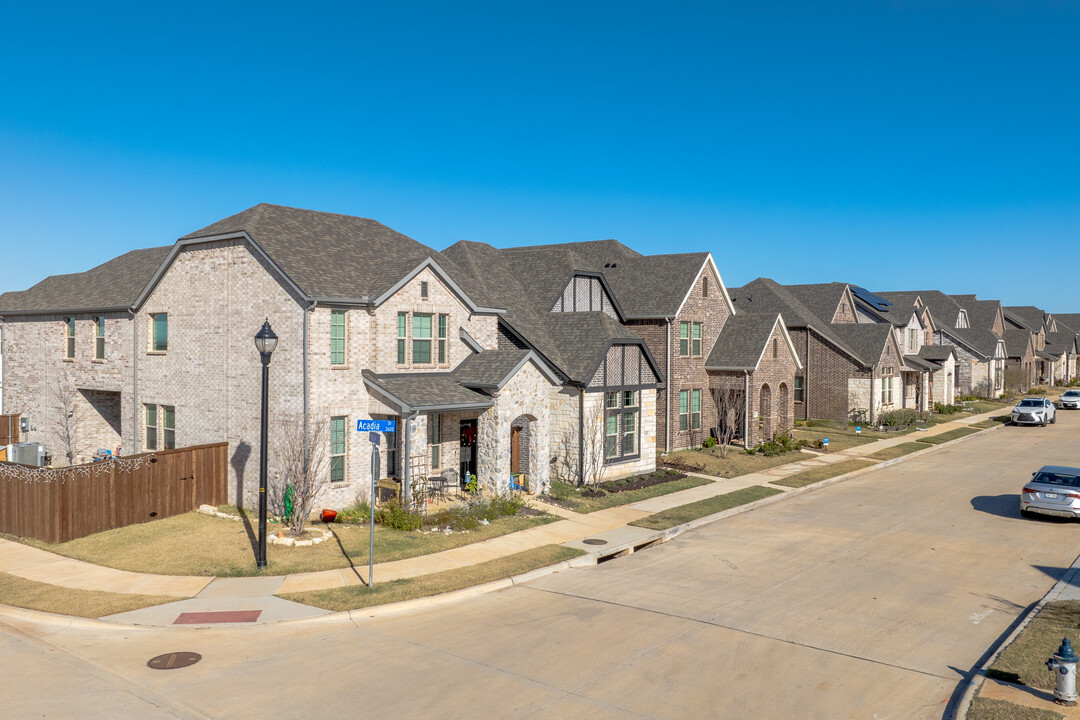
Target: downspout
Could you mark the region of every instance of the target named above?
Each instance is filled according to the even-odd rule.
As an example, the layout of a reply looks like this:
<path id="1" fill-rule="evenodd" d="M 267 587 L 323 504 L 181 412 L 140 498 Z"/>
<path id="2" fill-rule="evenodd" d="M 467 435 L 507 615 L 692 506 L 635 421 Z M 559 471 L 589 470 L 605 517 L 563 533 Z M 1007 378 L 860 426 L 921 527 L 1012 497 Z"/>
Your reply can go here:
<path id="1" fill-rule="evenodd" d="M 875 393 L 874 384 L 874 367 L 870 366 L 870 371 L 869 406 L 869 424 L 872 428 L 874 425 L 874 402 L 873 402 Z"/>
<path id="2" fill-rule="evenodd" d="M 310 455 L 309 442 L 309 372 L 308 365 L 309 343 L 309 313 L 319 304 L 313 300 L 310 305 L 303 311 L 302 334 L 302 350 L 303 402 L 303 438 L 304 468 L 307 469 Z M 349 337 L 346 332 L 346 339 Z"/>
<path id="3" fill-rule="evenodd" d="M 745 379 L 744 394 L 744 434 L 743 439 L 745 448 L 749 449 L 749 438 L 750 428 L 749 419 L 750 397 L 749 370 L 744 370 Z"/>
<path id="4" fill-rule="evenodd" d="M 127 311 L 131 314 L 133 331 L 132 379 L 132 402 L 133 406 L 131 447 L 128 453 L 132 455 L 137 454 L 137 438 L 138 416 L 137 389 L 137 358 L 138 354 L 137 349 L 137 314 L 134 309 L 129 307 Z"/>
<path id="5" fill-rule="evenodd" d="M 670 452 L 671 422 L 671 366 L 671 326 L 672 322 L 670 318 L 667 321 L 666 344 L 665 387 L 666 401 L 665 426 L 666 433 L 665 442 L 665 453 Z"/>
<path id="6" fill-rule="evenodd" d="M 809 373 L 808 369 L 810 365 L 809 353 L 810 347 L 810 330 L 808 325 L 806 331 L 806 358 L 804 368 L 804 399 L 803 403 L 804 409 L 804 419 L 809 420 L 809 403 L 807 398 L 809 398 L 808 389 L 808 383 Z"/>
<path id="7" fill-rule="evenodd" d="M 584 439 L 583 435 L 584 427 L 584 420 L 583 416 L 584 410 L 584 386 L 579 391 L 579 441 L 578 445 L 579 455 L 578 472 L 580 484 L 584 485 Z"/>

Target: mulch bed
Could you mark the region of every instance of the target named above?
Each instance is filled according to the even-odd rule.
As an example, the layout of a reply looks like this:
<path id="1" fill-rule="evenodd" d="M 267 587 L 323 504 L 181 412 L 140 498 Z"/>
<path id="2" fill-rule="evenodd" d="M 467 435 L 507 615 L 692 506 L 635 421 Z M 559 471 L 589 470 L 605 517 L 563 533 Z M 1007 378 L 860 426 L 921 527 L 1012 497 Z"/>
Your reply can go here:
<path id="1" fill-rule="evenodd" d="M 626 491 L 642 489 L 669 482 L 680 480 L 687 477 L 686 473 L 678 472 L 673 473 L 665 471 L 661 471 L 650 474 L 635 476 L 614 481 L 602 482 L 599 487 L 607 493 L 616 493 Z M 606 493 L 593 491 L 585 491 L 580 494 L 589 497 L 600 497 Z"/>

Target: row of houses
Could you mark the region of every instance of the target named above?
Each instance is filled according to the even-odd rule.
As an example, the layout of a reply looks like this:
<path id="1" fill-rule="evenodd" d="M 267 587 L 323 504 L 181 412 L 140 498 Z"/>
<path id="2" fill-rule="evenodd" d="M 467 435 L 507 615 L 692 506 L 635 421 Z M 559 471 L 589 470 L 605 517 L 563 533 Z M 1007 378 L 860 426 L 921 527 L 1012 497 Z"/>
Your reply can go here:
<path id="1" fill-rule="evenodd" d="M 765 277 L 738 288 L 727 288 L 710 252 L 645 256 L 614 240 L 509 248 L 464 241 L 439 252 L 370 219 L 261 204 L 159 247 L 135 250 L 80 274 L 51 276 L 27 290 L 0 294 L 0 407 L 27 420 L 25 439 L 44 442 L 55 458 L 86 462 L 100 448 L 127 453 L 228 440 L 230 447 L 230 497 L 242 503 L 255 501 L 260 431 L 260 360 L 252 336 L 268 320 L 280 339 L 271 361 L 270 418 L 276 435 L 322 427 L 329 478 L 328 505 L 345 505 L 369 493 L 372 452 L 380 452 L 382 475 L 410 481 L 437 474 L 457 483 L 472 475 L 491 490 L 505 490 L 519 473 L 536 489 L 555 479 L 613 478 L 653 470 L 657 454 L 694 446 L 725 427 L 750 446 L 792 427 L 795 418 L 855 419 L 874 423 L 890 410 L 953 402 L 960 393 L 993 397 L 1046 380 L 1075 378 L 1079 315 L 1059 315 L 936 291 L 872 293 L 852 284 L 781 285 Z M 397 419 L 397 430 L 376 448 L 355 428 L 359 419 Z"/>

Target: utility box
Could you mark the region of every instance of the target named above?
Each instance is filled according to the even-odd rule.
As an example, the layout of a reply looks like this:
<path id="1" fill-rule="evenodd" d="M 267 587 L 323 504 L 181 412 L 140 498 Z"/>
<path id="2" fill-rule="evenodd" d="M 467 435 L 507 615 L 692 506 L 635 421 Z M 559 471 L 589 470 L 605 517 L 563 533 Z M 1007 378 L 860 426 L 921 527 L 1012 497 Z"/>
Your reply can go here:
<path id="1" fill-rule="evenodd" d="M 20 464 L 38 467 L 43 467 L 46 463 L 46 458 L 45 447 L 42 443 L 34 442 L 24 442 L 13 445 L 13 456 L 10 461 Z"/>

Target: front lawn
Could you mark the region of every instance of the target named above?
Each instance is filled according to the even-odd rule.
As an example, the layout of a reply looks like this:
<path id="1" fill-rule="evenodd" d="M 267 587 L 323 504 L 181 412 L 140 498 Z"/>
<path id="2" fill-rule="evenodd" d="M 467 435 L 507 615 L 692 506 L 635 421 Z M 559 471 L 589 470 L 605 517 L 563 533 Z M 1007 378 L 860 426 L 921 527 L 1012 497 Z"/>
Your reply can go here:
<path id="1" fill-rule="evenodd" d="M 317 546 L 299 547 L 267 546 L 267 570 L 256 572 L 253 548 L 257 539 L 257 516 L 249 515 L 250 531 L 245 523 L 192 512 L 177 516 L 106 531 L 59 544 L 49 544 L 12 537 L 8 538 L 65 556 L 108 567 L 135 572 L 175 575 L 218 576 L 277 575 L 342 568 L 368 563 L 369 531 L 367 525 L 309 523 L 310 530 L 330 529 L 335 536 Z M 556 521 L 555 516 L 534 516 L 502 517 L 479 529 L 452 533 L 395 530 L 379 525 L 375 526 L 375 562 L 385 562 L 438 552 Z M 275 534 L 282 526 L 268 521 L 268 534 Z"/>
<path id="2" fill-rule="evenodd" d="M 890 460 L 911 453 L 927 449 L 925 443 L 913 442 L 909 442 L 882 449 L 870 454 L 866 457 L 881 460 Z"/>
<path id="3" fill-rule="evenodd" d="M 774 456 L 767 456 L 760 454 L 749 455 L 740 447 L 733 446 L 729 448 L 727 458 L 721 458 L 719 448 L 684 450 L 671 453 L 661 458 L 661 462 L 666 462 L 678 467 L 710 476 L 729 478 L 761 471 L 776 466 L 807 459 L 808 455 L 798 450 Z"/>
<path id="4" fill-rule="evenodd" d="M 1010 407 L 1013 404 L 1000 402 L 989 400 L 978 400 L 974 401 L 964 401 L 963 404 L 973 410 L 974 414 L 980 414 Z"/>
<path id="5" fill-rule="evenodd" d="M 666 510 L 629 523 L 634 526 L 656 530 L 663 530 L 683 524 L 690 521 L 781 493 L 779 489 L 755 485 L 717 496 Z"/>
<path id="6" fill-rule="evenodd" d="M 932 436 L 918 438 L 915 442 L 929 444 L 942 444 L 958 438 L 977 433 L 981 431 L 979 428 L 965 427 L 961 427 Z"/>
<path id="7" fill-rule="evenodd" d="M 859 459 L 852 459 L 834 463 L 830 465 L 801 472 L 780 479 L 770 480 L 771 484 L 794 488 L 802 487 L 840 475 L 873 466 L 875 462 Z"/>
<path id="8" fill-rule="evenodd" d="M 639 489 L 627 490 L 618 489 L 621 481 L 601 483 L 601 489 L 595 490 L 590 487 L 581 487 L 552 479 L 547 499 L 554 503 L 580 513 L 589 513 L 604 509 L 628 504 L 707 484 L 712 481 L 698 477 L 685 477 L 679 473 L 671 476 L 678 479 L 668 480 Z M 657 476 L 666 475 L 667 471 L 658 471 Z"/>
<path id="9" fill-rule="evenodd" d="M 6 573 L 0 573 L 0 604 L 8 605 L 46 612 L 90 618 L 95 618 L 176 601 L 182 598 L 175 597 L 128 594 L 68 588 L 29 580 Z"/>
<path id="10" fill-rule="evenodd" d="M 1076 629 L 1080 623 L 1080 600 L 1048 602 L 1008 647 L 998 657 L 987 672 L 987 676 L 1008 682 L 1049 690 L 1054 688 L 1053 675 L 1046 670 L 1045 661 L 1059 646 L 1063 637 L 1069 636 L 1071 640 L 1076 641 Z"/>
<path id="11" fill-rule="evenodd" d="M 333 611 L 344 611 L 437 595 L 502 579 L 565 561 L 584 554 L 583 550 L 557 545 L 548 545 L 469 566 L 426 575 L 380 583 L 376 574 L 374 588 L 369 588 L 365 585 L 356 585 L 332 589 L 280 594 L 285 599 Z"/>
<path id="12" fill-rule="evenodd" d="M 861 445 L 873 442 L 880 437 L 887 437 L 886 433 L 872 433 L 877 437 L 867 437 L 868 433 L 856 435 L 853 431 L 825 430 L 817 428 L 796 428 L 793 432 L 794 440 L 799 441 L 804 441 L 810 444 L 809 449 L 817 449 L 817 443 L 825 438 L 829 439 L 828 451 L 832 452 L 844 450 Z"/>

